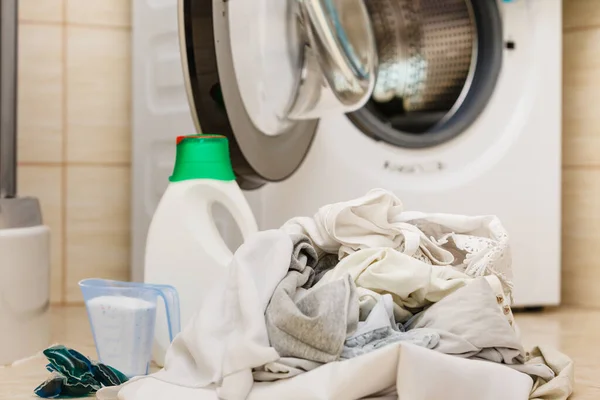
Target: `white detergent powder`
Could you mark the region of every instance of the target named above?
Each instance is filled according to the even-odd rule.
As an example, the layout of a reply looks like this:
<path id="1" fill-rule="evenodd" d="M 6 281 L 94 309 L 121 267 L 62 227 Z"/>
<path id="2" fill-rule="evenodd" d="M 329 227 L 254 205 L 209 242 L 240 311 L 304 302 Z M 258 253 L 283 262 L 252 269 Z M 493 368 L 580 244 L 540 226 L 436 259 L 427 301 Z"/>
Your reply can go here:
<path id="1" fill-rule="evenodd" d="M 100 361 L 119 370 L 129 377 L 146 374 L 151 357 L 151 352 L 154 333 L 154 326 L 156 315 L 156 304 L 138 298 L 119 296 L 103 296 L 94 298 L 86 303 L 93 330 Z"/>

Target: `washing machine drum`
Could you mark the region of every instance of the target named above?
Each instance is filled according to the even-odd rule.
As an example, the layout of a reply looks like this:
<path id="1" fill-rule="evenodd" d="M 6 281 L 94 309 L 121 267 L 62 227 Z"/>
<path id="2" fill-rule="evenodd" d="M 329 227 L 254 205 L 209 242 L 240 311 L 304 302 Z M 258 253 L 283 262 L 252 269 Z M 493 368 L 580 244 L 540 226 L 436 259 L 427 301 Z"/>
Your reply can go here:
<path id="1" fill-rule="evenodd" d="M 230 139 L 234 168 L 242 188 L 258 188 L 266 182 L 286 179 L 298 168 L 309 149 L 320 119 L 333 113 L 345 114 L 362 133 L 395 146 L 418 149 L 437 146 L 458 136 L 474 122 L 486 105 L 494 89 L 501 66 L 504 42 L 498 0 L 263 0 L 252 2 L 213 0 L 180 0 L 181 42 L 192 113 L 201 131 L 225 134 Z"/>

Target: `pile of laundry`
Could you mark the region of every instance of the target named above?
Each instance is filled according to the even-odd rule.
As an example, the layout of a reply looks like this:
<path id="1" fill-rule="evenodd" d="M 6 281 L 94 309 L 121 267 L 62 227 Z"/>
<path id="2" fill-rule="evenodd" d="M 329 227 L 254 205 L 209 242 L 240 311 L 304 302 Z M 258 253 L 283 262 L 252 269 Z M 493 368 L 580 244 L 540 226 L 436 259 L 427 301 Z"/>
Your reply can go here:
<path id="1" fill-rule="evenodd" d="M 428 399 L 462 400 L 467 399 L 566 399 L 573 391 L 573 363 L 568 357 L 552 349 L 537 348 L 525 353 L 511 309 L 513 287 L 508 236 L 495 216 L 472 217 L 404 211 L 400 200 L 385 190 L 373 190 L 360 199 L 322 207 L 314 217 L 298 217 L 287 222 L 281 229 L 259 232 L 238 249 L 230 266 L 212 277 L 214 285 L 210 292 L 202 294 L 203 300 L 196 316 L 172 344 L 167 353 L 164 369 L 150 376 L 135 378 L 120 387 L 101 389 L 99 399 L 279 399 L 361 399 L 366 398 L 423 400 Z"/>

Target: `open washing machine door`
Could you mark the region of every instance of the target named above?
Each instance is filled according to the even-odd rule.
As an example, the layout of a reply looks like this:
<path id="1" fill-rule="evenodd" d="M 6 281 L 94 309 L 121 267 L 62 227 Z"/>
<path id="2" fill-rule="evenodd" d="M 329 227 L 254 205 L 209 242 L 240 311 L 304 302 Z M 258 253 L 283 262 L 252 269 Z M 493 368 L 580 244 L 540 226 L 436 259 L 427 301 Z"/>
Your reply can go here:
<path id="1" fill-rule="evenodd" d="M 366 2 L 359 0 L 264 0 L 251 2 L 214 0 L 179 0 L 180 40 L 189 100 L 198 131 L 224 133 L 229 137 L 232 149 L 232 160 L 242 189 L 251 189 L 288 178 L 301 164 L 315 135 L 320 117 L 334 113 L 344 113 L 358 130 L 372 138 L 401 148 L 418 149 L 435 147 L 450 141 L 465 131 L 479 116 L 492 96 L 501 67 L 504 44 L 499 0 L 370 0 Z"/>
<path id="2" fill-rule="evenodd" d="M 368 13 L 362 0 L 317 0 L 297 1 L 265 0 L 249 2 L 231 2 L 219 0 L 179 0 L 180 14 L 180 40 L 189 100 L 197 129 L 206 132 L 216 132 L 227 135 L 231 144 L 232 162 L 242 189 L 254 189 L 269 181 L 280 181 L 290 176 L 300 165 L 309 149 L 321 116 L 335 113 L 341 114 L 357 110 L 370 99 L 374 86 L 377 61 L 375 43 Z"/>

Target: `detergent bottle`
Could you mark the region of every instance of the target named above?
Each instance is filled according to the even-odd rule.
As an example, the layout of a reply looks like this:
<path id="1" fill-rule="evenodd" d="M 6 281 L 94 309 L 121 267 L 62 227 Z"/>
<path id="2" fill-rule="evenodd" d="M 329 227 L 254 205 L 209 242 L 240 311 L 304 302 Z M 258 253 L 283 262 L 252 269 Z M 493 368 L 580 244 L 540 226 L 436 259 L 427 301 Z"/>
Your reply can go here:
<path id="1" fill-rule="evenodd" d="M 257 225 L 252 211 L 236 181 L 231 163 L 227 138 L 220 135 L 199 135 L 178 137 L 175 166 L 168 186 L 160 201 L 150 225 L 146 245 L 144 279 L 146 283 L 174 286 L 179 294 L 181 323 L 183 330 L 198 308 L 200 295 L 211 288 L 211 273 L 228 265 L 233 255 L 218 230 L 212 213 L 213 205 L 219 203 L 232 215 L 244 238 L 257 231 Z M 165 311 L 164 307 L 158 308 L 153 350 L 153 357 L 156 363 L 163 367 L 165 353 L 170 343 Z"/>

